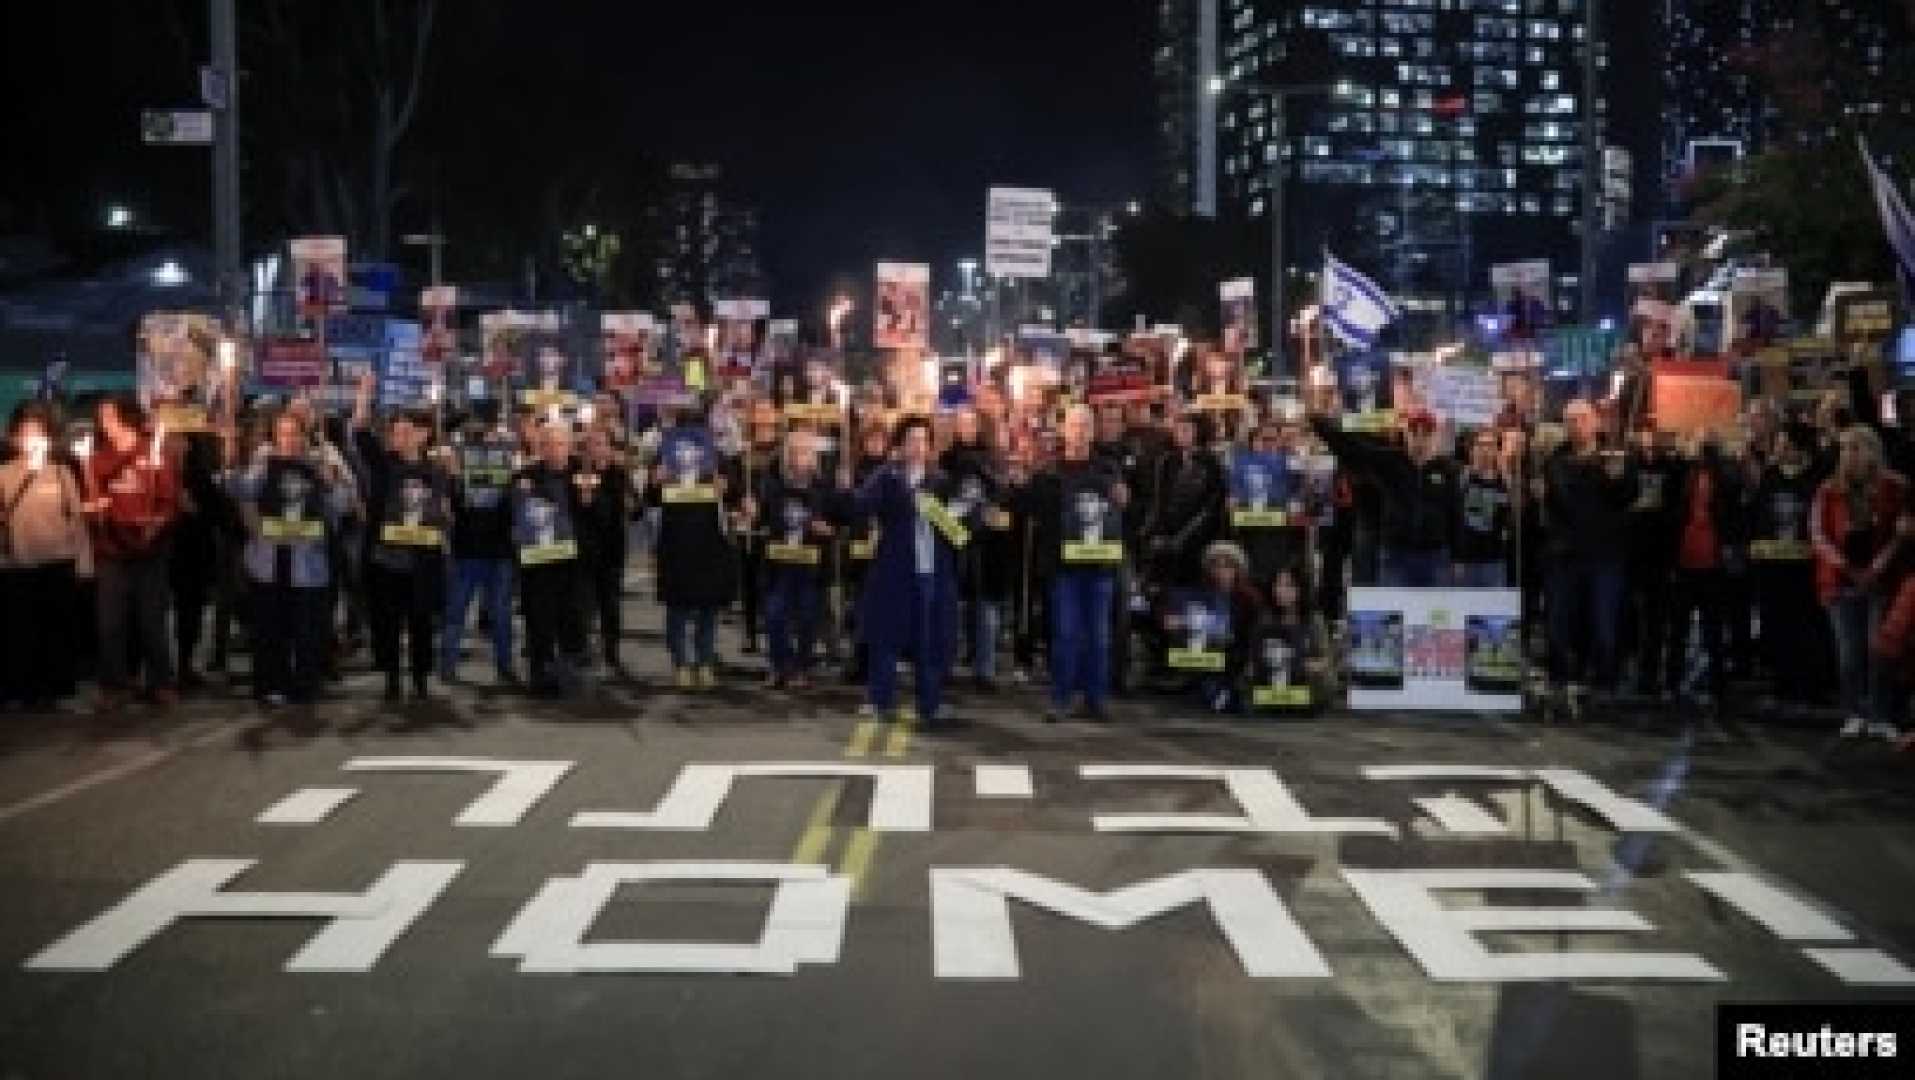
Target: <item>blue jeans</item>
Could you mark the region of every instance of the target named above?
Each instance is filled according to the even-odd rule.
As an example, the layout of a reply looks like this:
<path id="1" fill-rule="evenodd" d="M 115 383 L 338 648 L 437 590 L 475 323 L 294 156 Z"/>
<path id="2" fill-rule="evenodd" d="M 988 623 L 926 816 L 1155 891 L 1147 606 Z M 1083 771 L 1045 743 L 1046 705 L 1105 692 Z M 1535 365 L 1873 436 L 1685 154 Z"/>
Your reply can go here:
<path id="1" fill-rule="evenodd" d="M 1455 565 L 1455 582 L 1458 587 L 1468 589 L 1503 589 L 1508 587 L 1507 564 L 1501 561 L 1475 563 L 1459 562 Z"/>
<path id="2" fill-rule="evenodd" d="M 1884 603 L 1880 597 L 1843 588 L 1828 603 L 1828 612 L 1836 643 L 1841 704 L 1847 716 L 1859 716 L 1870 721 L 1896 722 L 1900 719 L 1894 698 L 1895 689 L 1892 665 L 1870 654 L 1870 635 L 1883 616 Z"/>
<path id="3" fill-rule="evenodd" d="M 666 633 L 668 649 L 674 668 L 708 667 L 715 665 L 715 641 L 716 609 L 709 607 L 692 608 L 668 606 L 666 610 Z"/>
<path id="4" fill-rule="evenodd" d="M 456 559 L 453 563 L 451 588 L 448 592 L 441 643 L 441 672 L 450 673 L 456 669 L 468 612 L 475 593 L 484 590 L 495 668 L 502 673 L 511 670 L 513 635 L 512 625 L 513 563 L 508 559 Z"/>
<path id="5" fill-rule="evenodd" d="M 1378 585 L 1385 588 L 1441 588 L 1451 583 L 1451 566 L 1447 550 L 1423 551 L 1410 551 L 1385 547 L 1380 551 Z"/>
<path id="6" fill-rule="evenodd" d="M 1074 695 L 1081 693 L 1087 708 L 1094 712 L 1102 710 L 1109 685 L 1112 615 L 1116 578 L 1114 571 L 1099 569 L 1060 569 L 1052 582 L 1050 612 L 1052 624 L 1052 703 L 1060 710 L 1068 707 Z"/>
<path id="7" fill-rule="evenodd" d="M 1625 576 L 1622 561 L 1560 558 L 1549 564 L 1547 593 L 1550 646 L 1550 675 L 1558 681 L 1569 681 L 1578 674 L 1576 665 L 1579 660 L 1584 678 L 1605 689 L 1613 687 L 1616 676 L 1618 640 Z"/>
<path id="8" fill-rule="evenodd" d="M 942 657 L 933 655 L 936 631 L 932 577 L 918 574 L 908 596 L 893 598 L 893 602 L 907 604 L 916 612 L 915 631 L 910 640 L 888 640 L 886 635 L 873 636 L 866 642 L 869 653 L 868 694 L 874 710 L 881 716 L 891 716 L 895 711 L 897 696 L 897 662 L 906 645 L 915 645 L 915 692 L 920 722 L 929 722 L 936 719 L 940 704 L 942 683 L 944 675 Z"/>
<path id="9" fill-rule="evenodd" d="M 774 570 L 765 600 L 765 616 L 771 672 L 780 676 L 805 673 L 810 669 L 819 616 L 822 606 L 822 586 L 816 574 L 798 570 Z"/>

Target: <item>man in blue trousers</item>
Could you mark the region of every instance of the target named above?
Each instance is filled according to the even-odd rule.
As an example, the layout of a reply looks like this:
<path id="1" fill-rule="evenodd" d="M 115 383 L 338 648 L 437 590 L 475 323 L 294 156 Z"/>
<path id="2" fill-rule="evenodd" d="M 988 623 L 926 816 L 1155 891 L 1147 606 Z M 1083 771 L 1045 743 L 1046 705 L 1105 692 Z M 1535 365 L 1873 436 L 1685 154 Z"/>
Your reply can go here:
<path id="1" fill-rule="evenodd" d="M 907 653 L 914 660 L 917 708 L 923 729 L 935 730 L 944 725 L 939 718 L 940 692 L 954 652 L 958 611 L 957 552 L 969 543 L 972 521 L 980 508 L 953 499 L 952 485 L 932 464 L 931 426 L 927 418 L 911 415 L 898 423 L 893 440 L 893 461 L 868 478 L 851 499 L 853 515 L 867 515 L 878 524 L 880 539 L 864 587 L 860 617 L 869 647 L 868 702 L 880 717 L 897 719 L 897 661 Z"/>

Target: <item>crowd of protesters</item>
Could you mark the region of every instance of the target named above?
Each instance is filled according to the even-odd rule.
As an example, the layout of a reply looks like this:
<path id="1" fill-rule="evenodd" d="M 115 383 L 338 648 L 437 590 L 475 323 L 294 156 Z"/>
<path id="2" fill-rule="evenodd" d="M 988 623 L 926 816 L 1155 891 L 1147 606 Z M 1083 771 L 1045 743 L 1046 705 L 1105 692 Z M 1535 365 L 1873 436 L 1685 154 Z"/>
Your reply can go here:
<path id="1" fill-rule="evenodd" d="M 643 411 L 603 392 L 585 409 L 376 410 L 368 379 L 350 409 L 329 416 L 305 399 L 246 411 L 212 432 L 167 433 L 129 396 L 102 399 L 83 426 L 43 402 L 13 412 L 0 478 L 0 703 L 47 709 L 95 679 L 101 712 L 121 713 L 136 695 L 161 709 L 200 689 L 248 643 L 251 694 L 266 708 L 314 700 L 367 643 L 389 701 L 430 698 L 437 683 L 460 682 L 473 613 L 496 682 L 540 696 L 572 696 L 599 675 L 629 679 L 621 614 L 635 545 L 654 563 L 673 689 L 694 694 L 720 682 L 716 625 L 736 609 L 745 654 L 763 653 L 771 690 L 803 694 L 821 671 L 865 687 L 871 712 L 937 726 L 959 673 L 976 693 L 1048 675 L 1046 718 L 1105 717 L 1113 695 L 1162 692 L 1219 713 L 1251 710 L 1254 685 L 1297 689 L 1270 700 L 1314 710 L 1336 705 L 1347 588 L 1520 589 L 1542 701 L 1577 716 L 1616 703 L 1694 703 L 1718 715 L 1839 716 L 1840 735 L 1898 738 L 1915 672 L 1915 512 L 1908 498 L 1910 432 L 1881 420 L 1859 374 L 1806 414 L 1757 398 L 1734 433 L 1680 437 L 1614 401 L 1570 400 L 1557 425 L 1512 408 L 1494 423 L 1460 430 L 1413 404 L 1380 431 L 1346 423 L 1334 385 L 1283 409 L 1148 396 L 1114 403 L 986 392 L 955 408 L 909 411 L 876 389 L 827 416 L 782 392 L 745 390 Z M 1251 461 L 1271 464 L 1250 485 L 1239 479 Z"/>

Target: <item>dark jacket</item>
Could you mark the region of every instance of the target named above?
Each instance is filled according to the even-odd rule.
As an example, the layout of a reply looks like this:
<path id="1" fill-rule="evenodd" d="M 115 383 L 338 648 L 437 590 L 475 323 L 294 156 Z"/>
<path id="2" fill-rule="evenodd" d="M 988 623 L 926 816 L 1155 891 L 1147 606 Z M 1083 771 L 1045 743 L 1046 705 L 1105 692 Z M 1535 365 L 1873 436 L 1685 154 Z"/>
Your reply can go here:
<path id="1" fill-rule="evenodd" d="M 656 477 L 646 490 L 646 505 L 661 507 L 659 530 L 655 545 L 659 600 L 669 607 L 701 608 L 726 606 L 736 596 L 739 579 L 739 552 L 722 516 L 735 501 L 736 483 L 731 484 L 723 502 L 678 503 L 663 500 L 664 487 Z"/>
<path id="2" fill-rule="evenodd" d="M 1546 486 L 1545 511 L 1550 556 L 1607 562 L 1623 560 L 1629 510 L 1638 491 L 1634 464 L 1626 463 L 1622 478 L 1612 480 L 1600 455 L 1577 457 L 1566 444 L 1547 461 L 1543 472 Z"/>
<path id="3" fill-rule="evenodd" d="M 865 579 L 859 617 L 866 641 L 918 644 L 918 662 L 942 671 L 953 655 L 958 607 L 956 551 L 940 532 L 932 528 L 932 572 L 929 577 L 930 617 L 922 623 L 920 609 L 908 601 L 919 586 L 917 566 L 917 494 L 924 491 L 947 502 L 953 494 L 951 482 L 932 467 L 915 490 L 908 484 L 902 468 L 894 464 L 881 468 L 850 497 L 852 513 L 871 515 L 881 532 L 874 559 Z M 975 535 L 975 519 L 969 523 Z"/>
<path id="4" fill-rule="evenodd" d="M 1041 579 L 1054 575 L 1060 563 L 1065 536 L 1064 516 L 1065 500 L 1073 492 L 1087 487 L 1111 502 L 1112 489 L 1122 481 L 1119 473 L 1105 461 L 1093 457 L 1081 462 L 1059 461 L 1051 468 L 1036 475 L 1018 495 L 1019 510 L 1030 520 L 1033 548 L 1031 554 L 1033 575 Z"/>
<path id="5" fill-rule="evenodd" d="M 1461 502 L 1459 468 L 1455 460 L 1435 455 L 1418 467 L 1406 451 L 1369 436 L 1346 432 L 1326 418 L 1316 417 L 1311 420 L 1312 429 L 1328 446 L 1338 460 L 1375 483 L 1381 502 L 1380 543 L 1384 549 L 1412 552 L 1432 552 L 1447 549 L 1454 539 Z"/>

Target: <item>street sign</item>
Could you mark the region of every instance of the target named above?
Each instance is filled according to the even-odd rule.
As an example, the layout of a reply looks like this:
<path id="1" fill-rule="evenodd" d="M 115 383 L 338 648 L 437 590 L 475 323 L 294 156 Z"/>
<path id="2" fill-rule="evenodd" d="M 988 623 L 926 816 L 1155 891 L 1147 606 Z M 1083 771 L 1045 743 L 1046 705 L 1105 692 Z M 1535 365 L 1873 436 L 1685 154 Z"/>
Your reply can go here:
<path id="1" fill-rule="evenodd" d="M 211 145 L 214 140 L 212 111 L 203 110 L 143 110 L 141 118 L 142 141 L 149 145 Z"/>
<path id="2" fill-rule="evenodd" d="M 1018 279 L 1042 279 L 1049 277 L 1054 237 L 1053 226 L 1056 204 L 1055 195 L 1047 190 L 992 187 L 988 193 L 985 271 L 988 275 Z"/>

